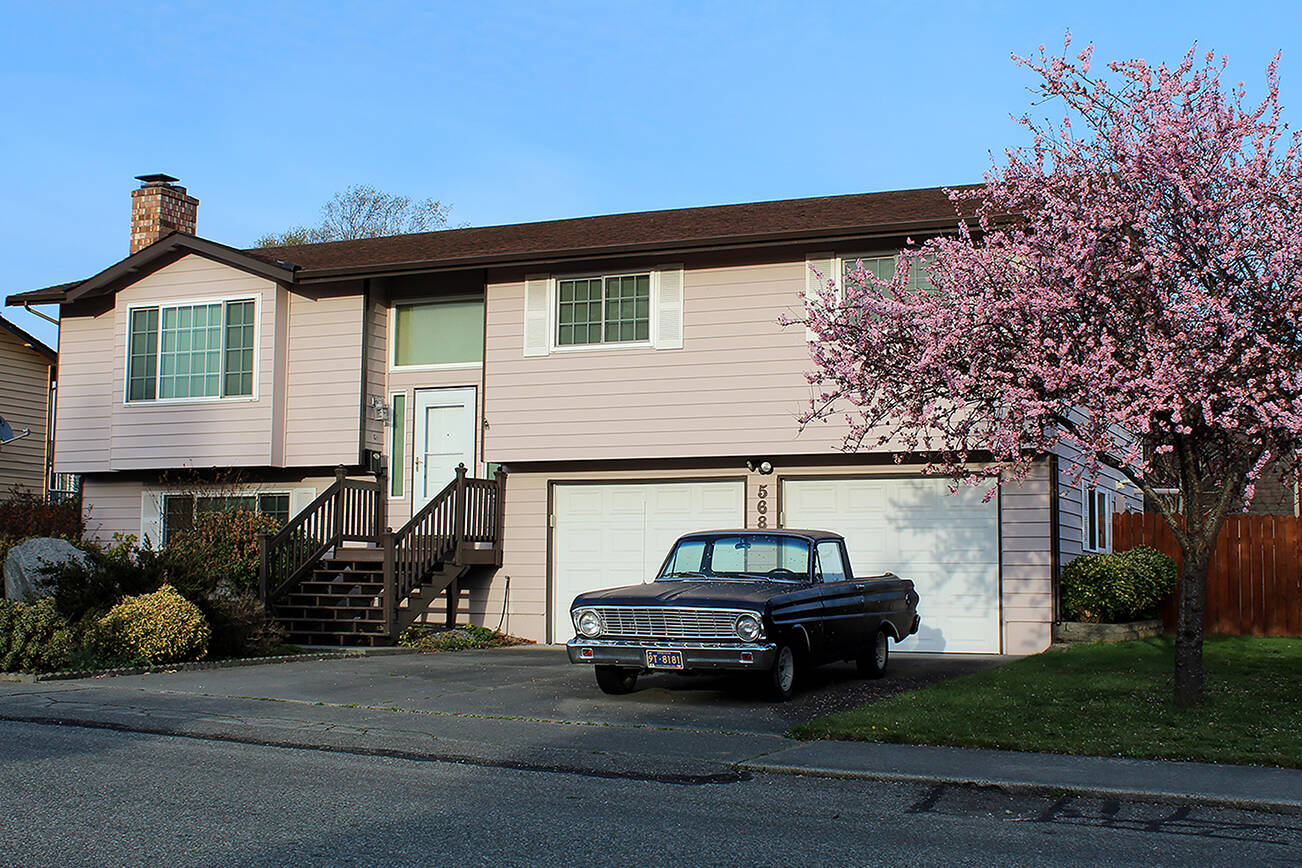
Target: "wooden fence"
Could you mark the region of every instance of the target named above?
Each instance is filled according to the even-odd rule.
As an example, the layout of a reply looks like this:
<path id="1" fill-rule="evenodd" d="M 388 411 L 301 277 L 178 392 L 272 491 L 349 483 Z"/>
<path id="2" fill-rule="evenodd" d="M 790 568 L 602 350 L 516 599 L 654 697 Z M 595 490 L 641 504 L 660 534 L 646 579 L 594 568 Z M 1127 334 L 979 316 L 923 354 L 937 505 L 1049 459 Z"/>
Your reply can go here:
<path id="1" fill-rule="evenodd" d="M 1302 635 L 1302 518 L 1293 516 L 1237 515 L 1226 518 L 1209 569 L 1204 626 L 1208 634 L 1235 635 Z M 1148 544 L 1181 562 L 1180 548 L 1162 516 L 1154 513 L 1117 513 L 1113 521 L 1113 550 L 1118 552 Z M 1174 630 L 1176 617 L 1176 594 L 1162 607 L 1166 630 Z"/>

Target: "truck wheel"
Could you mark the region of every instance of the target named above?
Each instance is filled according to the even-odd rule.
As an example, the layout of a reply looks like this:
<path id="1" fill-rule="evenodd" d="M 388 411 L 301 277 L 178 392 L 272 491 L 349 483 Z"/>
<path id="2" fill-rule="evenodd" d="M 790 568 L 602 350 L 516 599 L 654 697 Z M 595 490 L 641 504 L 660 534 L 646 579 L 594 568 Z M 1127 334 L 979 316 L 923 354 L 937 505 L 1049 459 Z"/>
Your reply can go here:
<path id="1" fill-rule="evenodd" d="M 857 658 L 857 667 L 860 675 L 872 678 L 879 678 L 884 675 L 889 661 L 889 638 L 886 629 L 879 629 L 876 633 L 868 648 L 862 650 Z"/>
<path id="2" fill-rule="evenodd" d="M 599 687 L 605 694 L 618 695 L 628 694 L 634 690 L 638 676 L 638 671 L 634 669 L 624 669 L 616 666 L 600 665 L 595 667 L 596 680 Z"/>
<path id="3" fill-rule="evenodd" d="M 771 700 L 779 702 L 786 701 L 792 698 L 796 681 L 797 667 L 797 660 L 793 650 L 789 645 L 779 645 L 774 663 L 766 677 L 766 692 Z"/>

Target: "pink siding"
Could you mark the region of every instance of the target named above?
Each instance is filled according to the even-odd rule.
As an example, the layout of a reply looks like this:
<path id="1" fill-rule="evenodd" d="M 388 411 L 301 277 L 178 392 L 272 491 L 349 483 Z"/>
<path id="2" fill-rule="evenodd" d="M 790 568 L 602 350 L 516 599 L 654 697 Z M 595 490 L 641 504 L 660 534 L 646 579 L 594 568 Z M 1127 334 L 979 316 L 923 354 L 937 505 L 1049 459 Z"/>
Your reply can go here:
<path id="1" fill-rule="evenodd" d="M 1052 530 L 1048 466 L 1047 462 L 1036 466 L 1031 477 L 1020 483 L 1005 483 L 1001 489 L 1002 581 L 1002 617 L 1004 629 L 1004 654 L 1029 654 L 1041 652 L 1050 645 L 1053 615 L 1051 553 L 1052 547 Z"/>
<path id="2" fill-rule="evenodd" d="M 684 276 L 684 349 L 619 348 L 558 352 L 545 357 L 523 357 L 524 280 L 495 282 L 491 274 L 487 292 L 487 458 L 498 462 L 649 457 L 668 458 L 760 454 L 826 453 L 839 441 L 840 424 L 818 425 L 800 435 L 796 416 L 806 407 L 811 391 L 802 374 L 810 367 L 803 328 L 781 328 L 776 321 L 785 312 L 798 313 L 805 280 L 805 262 L 801 261 L 722 267 L 687 267 Z"/>
<path id="3" fill-rule="evenodd" d="M 359 461 L 359 416 L 361 405 L 363 302 L 362 295 L 344 295 L 313 298 L 291 292 L 289 299 L 284 445 L 286 466 L 354 465 Z"/>
<path id="4" fill-rule="evenodd" d="M 101 368 L 96 388 L 107 393 L 111 408 L 109 468 L 115 470 L 214 466 L 269 465 L 271 460 L 274 371 L 276 286 L 273 282 L 191 255 L 146 276 L 117 294 L 114 311 L 98 327 L 112 329 L 112 377 L 110 389 Z M 128 310 L 131 306 L 232 298 L 257 298 L 259 320 L 254 398 L 167 403 L 128 404 L 124 401 Z M 101 429 L 102 417 L 71 416 L 61 408 L 60 427 Z M 68 342 L 69 355 L 80 354 L 73 343 Z"/>
<path id="5" fill-rule="evenodd" d="M 60 325 L 60 343 L 64 351 L 61 355 L 57 395 L 55 472 L 84 473 L 107 470 L 109 463 L 114 395 L 112 387 L 114 379 L 109 373 L 120 363 L 114 352 L 114 333 L 115 311 L 111 310 L 98 316 L 63 316 Z"/>
<path id="6" fill-rule="evenodd" d="M 222 466 L 315 466 L 357 463 L 361 398 L 362 300 L 354 291 L 317 298 L 289 292 L 269 281 L 192 254 L 149 275 L 117 293 L 112 310 L 98 316 L 65 316 L 61 333 L 67 350 L 63 361 L 57 434 L 59 471 L 89 473 L 104 471 Z M 128 310 L 134 306 L 235 298 L 256 298 L 258 305 L 255 394 L 252 398 L 128 404 L 124 399 Z"/>

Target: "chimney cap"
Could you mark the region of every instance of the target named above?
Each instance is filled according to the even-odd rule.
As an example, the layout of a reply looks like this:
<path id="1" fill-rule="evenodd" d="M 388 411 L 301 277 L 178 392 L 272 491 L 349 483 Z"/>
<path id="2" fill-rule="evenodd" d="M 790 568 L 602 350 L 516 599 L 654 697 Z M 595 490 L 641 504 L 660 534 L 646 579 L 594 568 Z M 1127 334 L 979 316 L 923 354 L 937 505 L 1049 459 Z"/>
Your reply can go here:
<path id="1" fill-rule="evenodd" d="M 146 174 L 135 176 L 136 180 L 142 181 L 145 185 L 154 184 L 169 184 L 180 179 L 166 174 L 158 173 L 153 174 Z"/>

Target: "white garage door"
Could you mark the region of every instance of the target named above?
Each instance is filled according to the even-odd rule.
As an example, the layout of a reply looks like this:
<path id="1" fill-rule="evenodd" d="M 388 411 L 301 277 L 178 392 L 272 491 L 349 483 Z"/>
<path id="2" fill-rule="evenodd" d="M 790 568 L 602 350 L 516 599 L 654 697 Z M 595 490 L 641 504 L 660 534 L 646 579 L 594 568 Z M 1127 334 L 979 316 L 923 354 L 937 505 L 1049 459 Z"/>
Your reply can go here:
<path id="1" fill-rule="evenodd" d="M 919 594 L 920 631 L 900 645 L 901 650 L 977 653 L 999 652 L 999 569 L 997 501 L 982 504 L 984 489 L 964 487 L 951 496 L 946 480 L 930 478 L 850 479 L 784 480 L 782 486 L 782 519 L 784 527 L 827 530 L 844 534 L 856 576 L 890 571 L 914 581 Z"/>
<path id="2" fill-rule="evenodd" d="M 574 634 L 569 612 L 572 599 L 581 592 L 650 581 L 658 571 L 673 542 L 685 532 L 740 527 L 744 524 L 745 484 L 739 481 L 605 484 L 557 484 L 554 489 L 554 550 L 553 641 L 563 642 Z"/>

